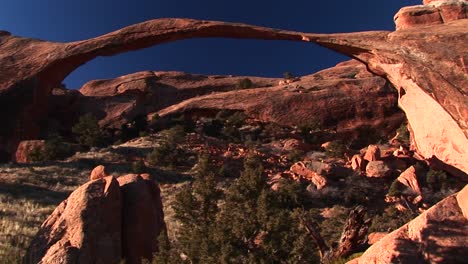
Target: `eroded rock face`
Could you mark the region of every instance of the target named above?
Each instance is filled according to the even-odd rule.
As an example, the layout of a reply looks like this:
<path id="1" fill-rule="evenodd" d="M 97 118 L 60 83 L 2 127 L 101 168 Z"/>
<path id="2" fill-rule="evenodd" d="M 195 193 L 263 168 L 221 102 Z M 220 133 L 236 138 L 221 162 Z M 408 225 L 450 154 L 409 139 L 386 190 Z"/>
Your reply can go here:
<path id="1" fill-rule="evenodd" d="M 100 125 L 105 127 L 120 128 L 121 125 L 130 122 L 138 116 L 145 116 L 150 113 L 154 112 L 187 99 L 214 92 L 222 92 L 226 91 L 237 90 L 239 81 L 244 78 L 249 78 L 252 82 L 253 87 L 264 87 L 276 85 L 277 79 L 271 78 L 232 76 L 225 76 L 217 75 L 211 76 L 185 73 L 181 72 L 159 72 L 145 71 L 119 77 L 114 79 L 102 80 L 97 80 L 86 83 L 79 91 L 85 96 L 80 98 L 79 103 L 80 107 L 79 111 L 83 113 L 91 112 L 100 119 Z"/>
<path id="2" fill-rule="evenodd" d="M 0 134 L 0 150 L 12 153 L 21 139 L 36 138 L 40 130 L 38 121 L 47 114 L 48 98 L 53 87 L 58 87 L 63 79 L 71 72 L 84 63 L 98 56 L 107 56 L 171 41 L 197 37 L 221 37 L 271 39 L 313 42 L 357 59 L 365 63 L 373 73 L 386 77 L 399 91 L 399 105 L 406 113 L 411 126 L 415 149 L 426 159 L 434 157 L 455 168 L 465 175 L 468 171 L 468 119 L 466 49 L 468 19 L 453 20 L 443 24 L 418 26 L 392 32 L 379 31 L 337 34 L 315 34 L 277 30 L 241 24 L 183 19 L 160 19 L 140 23 L 93 39 L 68 43 L 55 43 L 38 40 L 16 37 L 6 33 L 0 34 L 0 64 L 3 68 L 0 72 L 0 111 L 3 124 Z M 422 109 L 419 105 L 426 105 Z"/>
<path id="3" fill-rule="evenodd" d="M 160 233 L 165 231 L 164 216 L 159 186 L 149 174 L 132 174 L 116 178 L 107 175 L 104 166 L 100 165 L 93 170 L 94 179 L 75 190 L 68 199 L 61 203 L 43 224 L 40 230 L 31 243 L 23 262 L 28 264 L 37 263 L 120 263 L 121 259 L 128 263 L 140 263 L 144 259 L 150 260 L 158 248 L 157 240 Z"/>
<path id="4" fill-rule="evenodd" d="M 425 5 L 417 6 L 404 7 L 396 14 L 394 18 L 397 30 L 405 29 L 422 25 L 444 24 L 450 21 L 468 18 L 468 13 L 467 2 L 463 0 L 453 0 L 449 1 L 424 1 Z"/>
<path id="5" fill-rule="evenodd" d="M 122 216 L 122 250 L 123 256 L 128 264 L 140 264 L 142 259 L 151 260 L 154 252 L 158 250 L 158 238 L 160 233 L 165 231 L 164 216 L 159 187 L 155 182 L 151 180 L 147 174 L 142 175 L 131 174 L 117 178 L 122 192 L 122 198 L 123 202 L 122 207 L 124 213 Z"/>
<path id="6" fill-rule="evenodd" d="M 20 142 L 17 148 L 14 161 L 18 163 L 26 163 L 30 162 L 29 158 L 29 154 L 35 149 L 37 149 L 41 151 L 43 151 L 45 146 L 45 141 L 43 140 L 28 140 Z"/>
<path id="7" fill-rule="evenodd" d="M 462 213 L 455 194 L 446 198 L 429 209 L 405 225 L 389 234 L 373 245 L 359 258 L 353 262 L 366 264 L 373 263 L 462 263 L 466 262 L 465 256 L 468 254 L 468 248 L 466 245 L 466 240 L 468 233 L 466 226 L 468 222 Z"/>
<path id="8" fill-rule="evenodd" d="M 121 195 L 118 183 L 113 177 L 105 177 L 88 183 L 80 187 L 71 194 L 68 199 L 61 203 L 43 224 L 39 232 L 33 240 L 25 257 L 24 263 L 41 263 L 45 264 L 66 263 L 118 263 L 121 258 Z"/>
<path id="9" fill-rule="evenodd" d="M 356 61 L 349 61 L 339 64 L 334 67 L 303 77 L 292 84 L 272 87 L 242 90 L 210 94 L 189 99 L 164 109 L 158 112 L 161 117 L 181 113 L 194 114 L 198 112 L 217 111 L 225 109 L 242 111 L 249 116 L 258 120 L 266 122 L 274 122 L 282 125 L 291 126 L 303 125 L 312 116 L 320 123 L 322 128 L 331 128 L 341 132 L 351 131 L 364 126 L 381 131 L 388 129 L 383 124 L 384 119 L 388 121 L 389 127 L 393 127 L 401 121 L 402 117 L 396 107 L 397 97 L 390 84 L 380 77 L 373 76 L 366 70 L 365 65 Z"/>

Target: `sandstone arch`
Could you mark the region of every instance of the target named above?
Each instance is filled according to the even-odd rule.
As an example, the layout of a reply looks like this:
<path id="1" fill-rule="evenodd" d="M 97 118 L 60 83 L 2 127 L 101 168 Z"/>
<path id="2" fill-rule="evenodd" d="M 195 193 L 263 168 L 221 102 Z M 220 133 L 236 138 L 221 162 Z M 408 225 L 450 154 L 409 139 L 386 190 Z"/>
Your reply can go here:
<path id="1" fill-rule="evenodd" d="M 6 33 L 0 35 L 0 64 L 3 68 L 0 72 L 0 116 L 4 125 L 0 132 L 0 149 L 11 153 L 20 139 L 34 138 L 37 134 L 37 126 L 36 121 L 46 114 L 48 96 L 52 88 L 58 86 L 66 76 L 81 65 L 99 56 L 107 56 L 177 40 L 200 37 L 250 38 L 272 40 L 287 40 L 313 42 L 364 62 L 373 73 L 385 77 L 396 87 L 404 87 L 407 93 L 399 100 L 400 106 L 406 113 L 413 131 L 415 145 L 419 152 L 426 158 L 436 157 L 440 160 L 468 174 L 468 103 L 466 82 L 468 78 L 465 60 L 468 56 L 466 45 L 468 38 L 468 19 L 462 19 L 439 25 L 421 26 L 393 32 L 381 31 L 335 34 L 315 34 L 281 30 L 243 24 L 185 19 L 157 19 L 130 26 L 93 39 L 67 43 L 58 43 L 12 36 Z M 428 110 L 421 108 L 415 101 L 423 101 Z"/>

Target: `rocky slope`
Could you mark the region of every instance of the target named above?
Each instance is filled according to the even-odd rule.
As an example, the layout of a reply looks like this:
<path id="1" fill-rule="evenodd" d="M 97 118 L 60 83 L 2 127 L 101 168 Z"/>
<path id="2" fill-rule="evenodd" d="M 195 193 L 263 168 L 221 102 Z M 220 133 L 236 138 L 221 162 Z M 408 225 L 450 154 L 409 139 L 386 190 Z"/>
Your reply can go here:
<path id="1" fill-rule="evenodd" d="M 456 194 L 452 195 L 446 198 L 429 209 L 407 224 L 387 235 L 373 245 L 360 257 L 348 263 L 413 263 L 463 263 L 468 250 L 465 243 L 468 236 L 468 231 L 466 228 L 468 222 L 467 218 L 462 214 L 467 210 L 465 202 L 468 186 Z"/>
<path id="2" fill-rule="evenodd" d="M 465 175 L 468 171 L 468 136 L 466 86 L 467 76 L 465 62 L 467 54 L 466 47 L 467 34 L 466 29 L 468 19 L 459 19 L 436 25 L 420 25 L 393 32 L 380 31 L 338 34 L 314 34 L 277 30 L 241 24 L 183 19 L 159 19 L 138 24 L 92 39 L 69 43 L 55 43 L 12 36 L 7 32 L 2 32 L 0 37 L 1 63 L 4 68 L 0 74 L 0 101 L 2 116 L 4 123 L 1 133 L 1 147 L 5 154 L 13 152 L 20 139 L 35 138 L 39 133 L 38 120 L 46 115 L 49 95 L 53 87 L 58 87 L 63 79 L 71 72 L 84 63 L 98 56 L 106 56 L 176 40 L 198 37 L 219 37 L 273 39 L 304 41 L 310 41 L 353 57 L 365 63 L 372 72 L 388 79 L 399 92 L 399 104 L 406 113 L 411 126 L 415 149 L 426 159 L 434 158 L 448 164 L 454 171 Z M 466 11 L 464 1 L 459 1 L 462 8 L 462 13 Z M 446 48 L 449 40 L 451 48 Z M 461 15 L 455 18 L 465 17 Z"/>

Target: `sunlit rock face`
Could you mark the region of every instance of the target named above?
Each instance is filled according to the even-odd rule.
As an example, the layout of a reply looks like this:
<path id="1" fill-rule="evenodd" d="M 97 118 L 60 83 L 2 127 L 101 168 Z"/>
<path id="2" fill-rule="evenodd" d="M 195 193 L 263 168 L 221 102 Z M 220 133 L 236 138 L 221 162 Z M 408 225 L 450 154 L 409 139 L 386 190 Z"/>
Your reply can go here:
<path id="1" fill-rule="evenodd" d="M 0 64 L 3 68 L 0 72 L 0 117 L 3 123 L 0 132 L 0 157 L 11 156 L 21 140 L 37 138 L 40 133 L 40 123 L 48 114 L 49 99 L 52 89 L 59 86 L 66 76 L 81 65 L 99 56 L 107 56 L 178 40 L 201 37 L 253 38 L 257 39 L 302 41 L 315 43 L 362 61 L 372 73 L 384 77 L 399 91 L 399 105 L 405 111 L 410 124 L 414 149 L 425 159 L 439 161 L 453 169 L 451 173 L 465 176 L 468 172 L 468 135 L 467 62 L 468 54 L 466 49 L 468 20 L 466 19 L 466 3 L 461 1 L 432 1 L 425 4 L 426 11 L 405 13 L 404 8 L 397 17 L 397 27 L 405 28 L 394 32 L 380 31 L 335 34 L 316 34 L 279 30 L 242 24 L 186 19 L 158 19 L 136 24 L 96 38 L 68 43 L 56 43 L 13 36 L 5 32 L 0 34 Z M 436 21 L 438 13 L 442 22 Z"/>
<path id="2" fill-rule="evenodd" d="M 373 263 L 464 263 L 466 254 L 468 254 L 468 249 L 466 246 L 466 240 L 468 233 L 466 226 L 468 222 L 463 213 L 466 208 L 465 204 L 461 204 L 457 201 L 462 193 L 466 193 L 468 187 L 465 187 L 460 193 L 449 196 L 400 228 L 385 236 L 366 250 L 362 256 L 350 263 L 366 264 Z"/>
<path id="3" fill-rule="evenodd" d="M 424 25 L 443 24 L 455 20 L 467 18 L 467 2 L 462 0 L 454 0 L 450 1 L 424 1 L 424 5 L 404 7 L 396 14 L 394 18 L 397 30 L 405 29 Z"/>

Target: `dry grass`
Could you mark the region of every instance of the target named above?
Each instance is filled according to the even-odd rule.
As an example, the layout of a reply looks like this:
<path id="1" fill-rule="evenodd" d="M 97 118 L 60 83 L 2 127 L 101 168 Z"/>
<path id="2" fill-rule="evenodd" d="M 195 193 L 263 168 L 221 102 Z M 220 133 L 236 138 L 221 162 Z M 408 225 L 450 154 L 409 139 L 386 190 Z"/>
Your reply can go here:
<path id="1" fill-rule="evenodd" d="M 88 174 L 89 170 L 76 169 L 60 163 L 51 163 L 47 164 L 23 165 L 6 165 L 0 166 L 0 255 L 1 263 L 21 263 L 21 258 L 28 246 L 30 241 L 40 227 L 42 223 L 61 201 L 65 199 L 71 191 L 85 181 L 86 177 L 82 177 Z"/>

